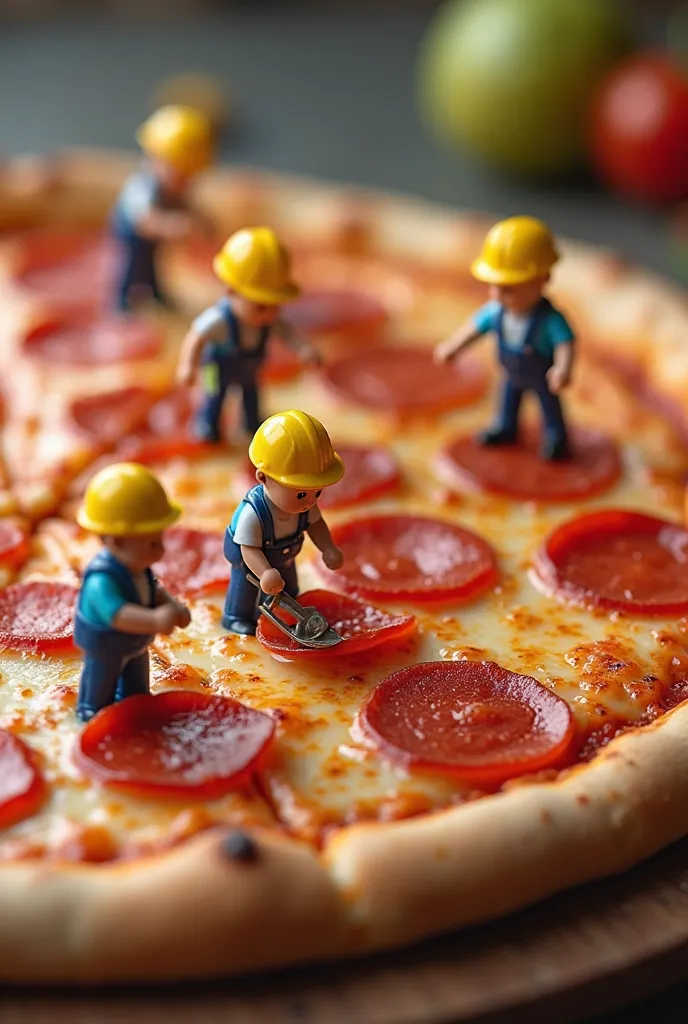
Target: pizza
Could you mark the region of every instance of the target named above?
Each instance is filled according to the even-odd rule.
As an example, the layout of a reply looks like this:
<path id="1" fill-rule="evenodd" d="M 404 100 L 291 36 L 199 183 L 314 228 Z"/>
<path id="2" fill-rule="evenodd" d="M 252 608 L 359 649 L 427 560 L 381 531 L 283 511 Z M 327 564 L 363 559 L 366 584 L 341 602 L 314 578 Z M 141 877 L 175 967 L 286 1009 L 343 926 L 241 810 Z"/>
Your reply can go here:
<path id="1" fill-rule="evenodd" d="M 557 891 L 624 870 L 688 831 L 688 533 L 683 524 L 688 320 L 684 295 L 607 252 L 564 241 L 549 293 L 576 333 L 576 362 L 566 401 L 571 457 L 551 462 L 540 458 L 540 413 L 529 406 L 520 444 L 485 449 L 474 438 L 491 420 L 501 375 L 489 342 L 442 366 L 432 350 L 486 300 L 470 271 L 491 222 L 417 201 L 249 171 L 213 169 L 198 184 L 198 198 L 224 237 L 248 225 L 269 224 L 287 242 L 302 293 L 283 313 L 321 353 L 322 366 L 304 366 L 277 336 L 260 375 L 264 413 L 304 409 L 324 423 L 347 473 L 322 496 L 322 510 L 345 562 L 329 571 L 308 541 L 298 559 L 301 604 L 316 607 L 343 638 L 331 651 L 304 647 L 262 615 L 255 638 L 226 632 L 220 618 L 230 572 L 222 537 L 235 508 L 254 480 L 237 407 L 227 403 L 220 445 L 193 438 L 188 429 L 197 397 L 174 383 L 178 350 L 191 320 L 221 294 L 210 265 L 218 243 L 203 238 L 169 243 L 161 274 L 175 309 L 144 304 L 124 318 L 109 312 L 116 255 L 105 225 L 133 157 L 73 150 L 45 163 L 8 162 L 0 180 L 0 293 L 3 440 L 0 473 L 0 976 L 4 982 L 147 982 L 235 973 L 397 947 L 441 931 L 499 917 Z M 190 626 L 156 637 L 151 645 L 152 695 L 111 704 L 84 726 L 75 714 L 82 658 L 74 644 L 73 619 L 81 575 L 100 543 L 74 518 L 93 473 L 120 461 L 151 468 L 183 512 L 154 571 L 163 586 L 192 609 Z"/>

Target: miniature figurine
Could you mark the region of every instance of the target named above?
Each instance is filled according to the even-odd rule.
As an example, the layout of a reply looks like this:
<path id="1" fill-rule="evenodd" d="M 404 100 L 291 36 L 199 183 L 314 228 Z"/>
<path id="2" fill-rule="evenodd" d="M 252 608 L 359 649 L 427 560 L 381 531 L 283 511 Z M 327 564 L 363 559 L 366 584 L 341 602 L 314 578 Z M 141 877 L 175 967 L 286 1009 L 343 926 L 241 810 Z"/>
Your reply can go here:
<path id="1" fill-rule="evenodd" d="M 220 415 L 227 390 L 234 385 L 242 390 L 244 422 L 247 433 L 254 434 L 261 422 L 257 376 L 267 354 L 266 347 L 271 333 L 276 330 L 287 344 L 296 351 L 304 363 L 318 363 L 319 355 L 311 344 L 297 335 L 280 317 L 281 305 L 298 296 L 298 286 L 291 280 L 290 254 L 269 227 L 242 229 L 232 235 L 213 261 L 214 272 L 227 289 L 227 295 L 195 319 L 183 342 L 177 374 L 178 383 L 183 386 L 192 385 L 201 369 L 201 381 L 204 394 L 195 423 L 195 433 L 200 439 L 215 443 L 220 440 Z"/>
<path id="2" fill-rule="evenodd" d="M 249 458 L 255 467 L 258 484 L 249 491 L 235 511 L 225 536 L 224 555 L 233 566 L 221 625 L 233 632 L 246 635 L 255 634 L 261 596 L 246 574 L 254 574 L 264 595 L 279 594 L 283 589 L 292 597 L 299 595 L 295 559 L 302 546 L 306 531 L 319 550 L 327 567 L 336 571 L 343 563 L 342 551 L 335 546 L 316 503 L 323 489 L 339 481 L 344 475 L 344 464 L 333 448 L 327 431 L 316 418 L 302 411 L 291 410 L 269 417 L 256 432 L 249 447 Z"/>
<path id="3" fill-rule="evenodd" d="M 454 334 L 436 348 L 435 356 L 440 362 L 449 361 L 491 330 L 497 335 L 499 360 L 506 373 L 497 423 L 479 437 L 480 442 L 487 445 L 513 444 L 517 441 L 519 413 L 524 392 L 534 391 L 542 408 L 544 426 L 541 453 L 546 460 L 561 460 L 569 456 L 569 444 L 559 394 L 570 382 L 574 352 L 574 335 L 566 319 L 543 294 L 551 269 L 559 258 L 552 234 L 544 223 L 531 217 L 519 216 L 496 223 L 487 235 L 480 255 L 471 268 L 474 277 L 488 284 L 490 300 Z"/>
<path id="4" fill-rule="evenodd" d="M 130 310 L 130 295 L 133 289 L 146 289 L 160 305 L 171 305 L 160 287 L 156 264 L 157 252 L 160 242 L 183 239 L 196 229 L 207 234 L 211 229 L 210 220 L 200 211 L 188 206 L 187 195 L 191 180 L 211 163 L 213 154 L 212 128 L 207 116 L 192 108 L 181 106 L 165 106 L 156 111 L 138 130 L 137 139 L 146 157 L 143 167 L 127 179 L 116 202 L 112 216 L 112 229 L 122 248 L 123 257 L 117 284 L 116 303 L 120 311 Z"/>
<path id="5" fill-rule="evenodd" d="M 169 500 L 160 482 L 146 467 L 132 463 L 120 463 L 101 470 L 89 483 L 77 520 L 82 528 L 101 537 L 103 548 L 90 562 L 85 571 L 75 618 L 74 640 L 85 654 L 79 690 L 77 714 L 86 722 L 102 708 L 132 695 L 149 692 L 149 662 L 148 647 L 157 633 L 169 634 L 177 627 L 185 628 L 191 620 L 188 608 L 170 596 L 156 580 L 150 568 L 164 553 L 163 531 L 179 518 L 181 509 Z"/>

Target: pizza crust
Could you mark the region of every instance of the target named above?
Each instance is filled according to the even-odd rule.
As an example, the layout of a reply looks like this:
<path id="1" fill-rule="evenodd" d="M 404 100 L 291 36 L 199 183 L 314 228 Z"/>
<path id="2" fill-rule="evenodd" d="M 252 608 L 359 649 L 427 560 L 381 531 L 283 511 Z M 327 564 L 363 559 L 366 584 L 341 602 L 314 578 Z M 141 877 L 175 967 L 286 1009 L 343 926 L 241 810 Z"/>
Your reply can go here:
<path id="1" fill-rule="evenodd" d="M 688 832 L 688 709 L 685 705 L 652 725 L 616 738 L 591 764 L 578 766 L 551 783 L 520 783 L 500 794 L 437 813 L 393 823 L 354 825 L 332 835 L 321 853 L 284 835 L 255 831 L 259 858 L 253 863 L 233 861 L 221 850 L 228 830 L 214 829 L 146 859 L 101 866 L 29 862 L 0 866 L 0 979 L 10 982 L 100 982 L 128 980 L 147 982 L 233 973 L 402 945 L 436 932 L 496 917 L 570 886 L 626 869 Z M 459 282 L 491 221 L 404 198 L 382 196 L 254 172 L 217 170 L 208 175 L 200 194 L 228 232 L 254 219 L 297 234 L 305 242 L 428 266 L 428 273 Z M 678 415 L 688 419 L 685 396 L 688 391 L 688 311 L 682 294 L 646 272 L 627 269 L 611 254 L 567 242 L 554 285 L 560 302 L 571 301 L 584 318 L 582 345 L 595 356 L 623 368 Z M 36 174 L 32 189 L 21 195 L 21 224 L 101 223 L 133 158 L 119 154 L 76 152 L 56 156 L 45 179 Z M 0 193 L 10 196 L 18 175 L 10 167 Z"/>

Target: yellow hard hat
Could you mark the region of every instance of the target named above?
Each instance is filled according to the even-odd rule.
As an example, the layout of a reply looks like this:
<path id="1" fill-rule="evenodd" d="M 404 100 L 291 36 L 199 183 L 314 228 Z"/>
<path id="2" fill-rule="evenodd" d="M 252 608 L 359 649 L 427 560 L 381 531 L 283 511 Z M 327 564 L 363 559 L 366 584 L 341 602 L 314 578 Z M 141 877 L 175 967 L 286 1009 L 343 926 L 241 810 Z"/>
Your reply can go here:
<path id="1" fill-rule="evenodd" d="M 343 477 L 345 470 L 342 460 L 334 450 L 329 435 L 321 422 L 303 411 L 291 410 L 270 417 L 257 429 L 249 448 L 249 457 L 254 466 L 268 476 L 289 487 L 310 489 L 324 487 L 335 483 Z"/>
<path id="2" fill-rule="evenodd" d="M 484 241 L 481 253 L 471 266 L 472 275 L 479 280 L 490 284 L 505 285 L 520 284 L 548 274 L 559 257 L 551 231 L 541 220 L 526 216 L 517 216 L 499 222 L 492 227 Z"/>
<path id="3" fill-rule="evenodd" d="M 94 476 L 87 486 L 83 505 L 77 513 L 77 521 L 82 528 L 90 532 L 103 535 L 126 536 L 156 533 L 169 526 L 179 518 L 182 510 L 169 500 L 161 482 L 145 467 L 135 463 L 118 463 L 105 468 Z"/>
<path id="4" fill-rule="evenodd" d="M 300 289 L 291 279 L 291 261 L 289 253 L 271 228 L 263 227 L 241 229 L 230 237 L 213 261 L 214 272 L 224 284 L 249 300 L 261 304 L 278 305 L 296 298 Z"/>
<path id="5" fill-rule="evenodd" d="M 213 135 L 211 122 L 205 114 L 191 107 L 178 105 L 162 106 L 146 120 L 137 131 L 136 138 L 144 152 L 169 163 L 181 173 L 191 176 L 203 170 L 213 161 Z"/>

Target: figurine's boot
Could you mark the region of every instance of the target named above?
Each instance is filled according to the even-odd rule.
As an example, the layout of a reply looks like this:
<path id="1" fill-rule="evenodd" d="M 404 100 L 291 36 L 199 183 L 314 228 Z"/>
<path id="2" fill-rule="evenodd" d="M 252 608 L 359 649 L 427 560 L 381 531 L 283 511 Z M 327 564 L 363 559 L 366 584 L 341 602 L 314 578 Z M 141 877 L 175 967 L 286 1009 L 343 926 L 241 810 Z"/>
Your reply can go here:
<path id="1" fill-rule="evenodd" d="M 482 445 L 489 446 L 506 445 L 515 444 L 517 439 L 517 434 L 513 431 L 497 427 L 485 430 L 479 434 L 477 440 Z"/>

